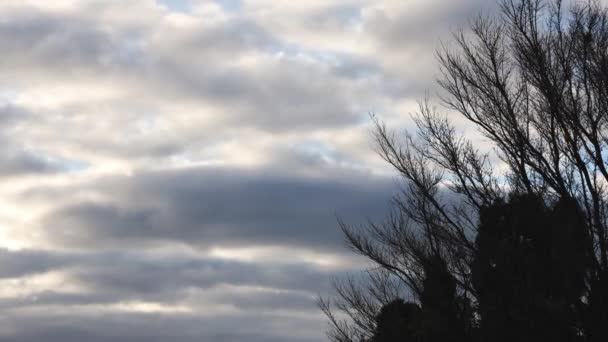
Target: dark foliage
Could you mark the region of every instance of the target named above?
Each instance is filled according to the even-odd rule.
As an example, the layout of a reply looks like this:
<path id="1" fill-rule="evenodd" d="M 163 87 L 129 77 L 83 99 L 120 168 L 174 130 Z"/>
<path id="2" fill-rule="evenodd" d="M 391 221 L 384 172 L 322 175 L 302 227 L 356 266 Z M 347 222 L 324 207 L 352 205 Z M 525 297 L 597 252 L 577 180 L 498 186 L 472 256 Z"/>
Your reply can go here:
<path id="1" fill-rule="evenodd" d="M 442 48 L 438 55 L 443 74 L 439 81 L 443 105 L 475 125 L 487 146 L 478 146 L 457 132 L 449 120 L 425 100 L 414 120 L 417 126 L 416 134 L 406 133 L 402 140 L 377 119 L 375 133 L 379 153 L 404 179 L 402 192 L 394 198 L 393 212 L 385 222 L 355 228 L 340 221 L 348 246 L 374 263 L 367 281 L 336 282 L 337 297 L 320 302 L 330 321 L 329 337 L 333 342 L 408 341 L 520 341 L 608 341 L 608 11 L 597 1 L 579 2 L 566 11 L 559 0 L 503 0 L 499 17 L 478 17 L 467 31 L 456 32 L 453 45 Z"/>
<path id="2" fill-rule="evenodd" d="M 480 333 L 484 340 L 503 341 L 576 341 L 581 330 L 584 305 L 582 299 L 585 292 L 585 278 L 591 266 L 590 244 L 584 219 L 576 203 L 570 200 L 561 200 L 552 208 L 547 208 L 540 197 L 527 195 L 515 195 L 506 203 L 497 203 L 481 210 L 479 231 L 476 241 L 477 252 L 472 265 L 472 278 L 478 301 Z"/>
<path id="3" fill-rule="evenodd" d="M 421 316 L 421 312 L 420 308 L 417 304 L 409 302 L 405 302 L 401 299 L 397 299 L 382 307 L 378 315 L 376 332 L 372 340 L 374 342 L 387 342 L 415 340 L 418 338 Z"/>

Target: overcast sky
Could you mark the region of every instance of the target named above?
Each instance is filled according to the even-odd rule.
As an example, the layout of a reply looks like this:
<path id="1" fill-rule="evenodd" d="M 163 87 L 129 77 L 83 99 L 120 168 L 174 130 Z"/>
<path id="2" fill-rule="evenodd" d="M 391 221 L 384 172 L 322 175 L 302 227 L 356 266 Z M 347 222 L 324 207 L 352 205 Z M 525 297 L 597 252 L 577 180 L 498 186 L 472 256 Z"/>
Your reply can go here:
<path id="1" fill-rule="evenodd" d="M 409 115 L 427 90 L 432 92 L 438 72 L 434 56 L 440 38 L 448 41 L 450 32 L 480 10 L 491 11 L 494 1 L 484 0 L 58 0 L 0 0 L 0 340 L 21 342 L 142 341 L 185 341 L 323 342 L 326 322 L 314 303 L 317 294 L 329 294 L 331 277 L 360 270 L 363 265 L 344 248 L 336 223 L 336 214 L 355 224 L 385 216 L 396 182 L 393 172 L 373 153 L 369 113 L 375 113 L 395 128 L 411 127 Z"/>

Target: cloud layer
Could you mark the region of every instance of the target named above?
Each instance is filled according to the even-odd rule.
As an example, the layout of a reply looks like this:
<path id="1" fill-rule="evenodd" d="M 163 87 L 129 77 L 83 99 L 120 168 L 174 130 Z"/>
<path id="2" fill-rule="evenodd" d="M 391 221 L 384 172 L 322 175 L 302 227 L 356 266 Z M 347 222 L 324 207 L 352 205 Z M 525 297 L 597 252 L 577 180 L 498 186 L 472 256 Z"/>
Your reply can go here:
<path id="1" fill-rule="evenodd" d="M 466 23 L 467 17 L 482 9 L 491 11 L 494 6 L 483 0 L 383 1 L 359 0 L 330 1 L 222 0 L 56 0 L 5 0 L 0 5 L 0 46 L 4 47 L 0 65 L 0 240 L 0 338 L 4 341 L 282 341 L 323 342 L 325 322 L 315 304 L 316 294 L 329 292 L 331 277 L 364 268 L 362 262 L 343 248 L 335 216 L 340 216 L 354 223 L 383 218 L 396 187 L 395 177 L 372 150 L 369 113 L 377 113 L 395 127 L 407 127 L 416 102 L 432 87 L 437 71 L 433 55 L 440 39 L 449 39 L 450 30 Z"/>

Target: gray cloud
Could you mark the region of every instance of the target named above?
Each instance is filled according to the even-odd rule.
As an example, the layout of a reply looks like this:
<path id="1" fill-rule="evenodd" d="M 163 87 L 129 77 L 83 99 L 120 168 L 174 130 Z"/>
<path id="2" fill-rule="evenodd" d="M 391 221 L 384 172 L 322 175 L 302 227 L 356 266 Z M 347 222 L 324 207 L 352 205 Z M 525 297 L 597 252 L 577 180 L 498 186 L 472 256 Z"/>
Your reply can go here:
<path id="1" fill-rule="evenodd" d="M 394 49 L 411 51 L 412 44 L 421 45 L 428 50 L 435 51 L 439 39 L 447 39 L 453 31 L 463 27 L 480 12 L 486 13 L 496 11 L 498 7 L 498 2 L 482 0 L 468 0 L 447 3 L 440 0 L 432 0 L 426 3 L 420 2 L 410 8 L 404 6 L 402 11 L 389 18 L 387 13 L 379 11 L 372 16 L 368 23 L 370 31 L 378 37 L 378 42 Z"/>
<path id="2" fill-rule="evenodd" d="M 0 278 L 17 278 L 26 275 L 45 272 L 54 269 L 58 268 L 66 264 L 67 259 L 58 255 L 51 254 L 37 251 L 11 252 L 0 248 Z"/>
<path id="3" fill-rule="evenodd" d="M 69 167 L 66 165 L 62 165 L 61 161 L 49 159 L 42 155 L 38 155 L 34 153 L 22 150 L 17 150 L 15 151 L 8 151 L 4 153 L 0 153 L 0 163 L 2 166 L 0 170 L 0 176 L 8 176 L 23 175 L 35 173 L 55 173 Z"/>
<path id="4" fill-rule="evenodd" d="M 44 274 L 57 271 L 64 272 L 74 281 L 88 289 L 86 293 L 67 293 L 58 288 L 34 293 L 17 301 L 16 305 L 26 303 L 37 306 L 53 305 L 106 304 L 137 300 L 173 303 L 188 300 L 188 290 L 193 289 L 207 290 L 218 289 L 222 298 L 214 298 L 215 303 L 230 304 L 243 309 L 301 309 L 310 310 L 314 305 L 313 294 L 322 289 L 327 290 L 331 276 L 335 274 L 335 270 L 326 269 L 318 265 L 301 263 L 271 263 L 263 265 L 251 262 L 240 262 L 204 256 L 191 256 L 175 253 L 161 256 L 141 253 L 119 251 L 94 253 L 69 253 L 31 250 L 15 252 L 0 249 L 0 260 L 2 264 L 0 271 L 0 279 L 19 278 Z M 221 289 L 224 285 L 268 290 L 261 297 L 251 298 L 245 293 L 236 295 Z M 10 307 L 16 302 L 4 301 L 4 308 Z M 293 298 L 295 302 L 291 302 L 285 298 Z M 272 294 L 276 290 L 281 292 Z"/>
<path id="5" fill-rule="evenodd" d="M 108 203 L 77 203 L 60 208 L 46 217 L 42 224 L 49 240 L 65 246 L 81 246 L 93 243 L 100 245 L 129 245 L 170 240 L 187 243 L 203 248 L 219 244 L 236 245 L 258 244 L 267 245 L 296 245 L 314 248 L 326 248 L 341 244 L 341 238 L 336 226 L 336 215 L 356 216 L 360 219 L 381 217 L 386 211 L 386 205 L 390 199 L 393 182 L 368 176 L 322 179 L 311 179 L 281 175 L 269 170 L 249 172 L 222 168 L 205 167 L 178 171 L 143 172 L 128 178 L 109 179 L 101 188 L 111 194 L 113 200 Z"/>
<path id="6" fill-rule="evenodd" d="M 54 341 L 277 341 L 322 342 L 325 321 L 313 302 L 316 294 L 328 292 L 331 278 L 364 266 L 342 247 L 336 214 L 353 223 L 382 218 L 396 186 L 392 175 L 370 156 L 365 124 L 369 111 L 393 119 L 432 86 L 436 41 L 488 2 L 478 0 L 460 2 L 415 0 L 401 6 L 389 1 L 348 0 L 338 3 L 257 1 L 71 1 L 27 3 L 9 0 L 0 3 L 0 44 L 3 48 L 0 78 L 0 176 L 4 182 L 0 190 L 0 310 L 0 340 L 17 342 Z"/>
<path id="7" fill-rule="evenodd" d="M 26 109 L 19 106 L 9 104 L 0 105 L 0 143 L 4 147 L 0 152 L 0 177 L 50 173 L 55 173 L 67 170 L 71 167 L 76 167 L 75 161 L 70 160 L 54 156 L 50 156 L 38 151 L 25 148 L 20 142 L 13 140 L 13 135 L 18 135 L 19 127 L 25 124 L 33 118 L 32 113 Z"/>
<path id="8" fill-rule="evenodd" d="M 75 278 L 92 287 L 102 289 L 104 293 L 114 293 L 126 298 L 153 299 L 179 297 L 185 289 L 192 287 L 204 289 L 225 285 L 232 285 L 280 289 L 303 292 L 314 293 L 320 288 L 326 287 L 329 281 L 330 271 L 313 264 L 290 264 L 272 263 L 265 265 L 203 257 L 168 256 L 164 257 L 144 256 L 133 253 L 104 253 L 86 258 L 71 272 Z M 232 300 L 227 300 L 226 303 L 239 303 Z"/>
<path id="9" fill-rule="evenodd" d="M 39 341 L 45 335 L 49 340 L 104 339 L 113 338 L 119 341 L 129 341 L 147 338 L 156 341 L 171 335 L 175 341 L 189 341 L 195 338 L 234 338 L 263 341 L 284 338 L 295 331 L 278 329 L 282 324 L 294 325 L 296 330 L 305 331 L 302 326 L 317 330 L 320 316 L 316 309 L 314 296 L 317 290 L 328 287 L 330 272 L 313 266 L 293 265 L 260 265 L 197 257 L 144 255 L 133 252 L 86 254 L 70 254 L 47 252 L 14 252 L 2 251 L 0 259 L 5 265 L 18 262 L 23 266 L 26 261 L 46 261 L 46 266 L 26 267 L 12 267 L 19 270 L 28 269 L 33 274 L 48 272 L 49 259 L 54 261 L 56 269 L 66 270 L 72 280 L 88 288 L 88 292 L 83 294 L 68 294 L 60 288 L 32 294 L 14 301 L 0 300 L 0 306 L 5 314 L 3 320 L 5 324 L 10 323 L 19 333 L 15 336 L 5 336 L 6 340 L 25 341 Z M 104 315 L 95 311 L 95 307 L 128 303 L 133 301 L 154 302 L 189 306 L 203 309 L 201 313 L 118 313 Z M 309 341 L 317 334 L 313 331 L 293 338 Z M 24 276 L 24 272 L 17 273 L 3 269 L 2 276 Z M 237 330 L 227 329 L 235 320 L 239 322 Z M 164 329 L 156 330 L 159 321 L 163 323 Z M 221 307 L 230 307 L 229 312 L 223 312 Z M 229 286 L 238 286 L 237 291 Z"/>
<path id="10" fill-rule="evenodd" d="M 112 67 L 134 67 L 133 62 L 139 61 L 138 56 L 129 55 L 128 43 L 134 41 L 133 37 L 128 37 L 118 35 L 85 17 L 81 17 L 53 12 L 38 10 L 34 8 L 22 8 L 8 11 L 2 14 L 3 19 L 0 23 L 0 42 L 5 49 L 3 69 L 16 77 L 17 84 L 22 85 L 24 81 L 30 80 L 38 75 L 45 76 L 73 77 L 83 72 L 93 72 L 102 68 L 108 71 Z M 5 66 L 27 66 L 32 69 L 25 68 L 12 69 Z"/>
<path id="11" fill-rule="evenodd" d="M 84 316 L 75 321 L 71 321 L 74 317 L 70 315 L 60 315 L 53 317 L 38 316 L 23 318 L 18 322 L 8 321 L 23 328 L 23 333 L 18 336 L 3 336 L 4 341 L 18 342 L 33 341 L 59 341 L 63 342 L 80 341 L 150 341 L 176 341 L 180 342 L 209 341 L 241 341 L 264 342 L 281 342 L 286 340 L 298 342 L 311 342 L 319 340 L 319 335 L 311 332 L 323 325 L 319 318 L 313 319 L 297 318 L 281 315 L 258 314 L 219 316 L 212 320 L 206 320 L 199 317 L 154 315 L 117 314 L 90 317 Z"/>

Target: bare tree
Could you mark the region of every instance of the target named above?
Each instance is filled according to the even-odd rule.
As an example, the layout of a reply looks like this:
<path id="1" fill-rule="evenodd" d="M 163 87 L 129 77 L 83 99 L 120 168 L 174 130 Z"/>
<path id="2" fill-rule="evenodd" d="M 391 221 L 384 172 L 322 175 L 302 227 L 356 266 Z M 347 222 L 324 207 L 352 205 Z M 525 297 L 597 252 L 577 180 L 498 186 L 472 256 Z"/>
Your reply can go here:
<path id="1" fill-rule="evenodd" d="M 331 300 L 321 300 L 321 307 L 330 319 L 329 338 L 336 342 L 373 341 L 379 309 L 399 297 L 409 297 L 415 302 L 421 302 L 428 270 L 424 268 L 434 257 L 444 260 L 456 286 L 456 293 L 462 301 L 456 304 L 462 315 L 473 309 L 467 329 L 477 326 L 479 296 L 472 280 L 472 264 L 476 258 L 480 211 L 507 198 L 512 193 L 534 194 L 550 205 L 564 198 L 574 200 L 581 209 L 585 232 L 591 241 L 588 245 L 592 263 L 584 275 L 585 289 L 581 296 L 595 322 L 605 329 L 584 327 L 577 333 L 590 340 L 599 341 L 606 336 L 608 293 L 608 192 L 608 12 L 598 1 L 580 2 L 565 10 L 560 0 L 503 0 L 497 17 L 481 16 L 473 20 L 469 30 L 456 32 L 453 45 L 442 47 L 437 54 L 442 73 L 440 80 L 442 105 L 468 120 L 492 145 L 490 152 L 482 152 L 467 138 L 460 135 L 448 119 L 426 100 L 415 117 L 416 132 L 399 136 L 375 118 L 375 132 L 378 154 L 397 170 L 405 182 L 401 193 L 394 198 L 392 215 L 384 222 L 355 227 L 339 222 L 348 244 L 354 251 L 370 259 L 377 266 L 369 271 L 369 282 L 358 283 L 353 280 L 336 283 L 337 296 Z"/>

